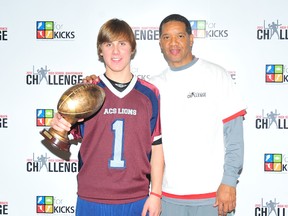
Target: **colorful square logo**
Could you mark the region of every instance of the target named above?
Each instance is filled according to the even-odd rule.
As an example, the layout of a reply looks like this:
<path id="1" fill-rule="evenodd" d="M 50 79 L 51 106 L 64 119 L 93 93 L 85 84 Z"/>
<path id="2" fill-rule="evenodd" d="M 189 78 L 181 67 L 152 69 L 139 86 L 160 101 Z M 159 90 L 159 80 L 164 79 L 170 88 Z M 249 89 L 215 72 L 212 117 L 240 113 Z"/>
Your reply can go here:
<path id="1" fill-rule="evenodd" d="M 192 29 L 192 33 L 195 38 L 206 38 L 206 20 L 190 20 L 191 27 Z"/>
<path id="2" fill-rule="evenodd" d="M 54 116 L 54 110 L 52 109 L 37 109 L 36 112 L 36 125 L 39 126 L 50 126 L 50 123 Z"/>
<path id="3" fill-rule="evenodd" d="M 270 65 L 266 65 L 265 72 L 266 79 L 266 83 L 283 83 L 283 73 L 284 69 L 283 65 L 278 65 L 268 64 Z"/>
<path id="4" fill-rule="evenodd" d="M 265 154 L 264 157 L 264 171 L 271 172 L 281 172 L 282 170 L 282 154 Z"/>
<path id="5" fill-rule="evenodd" d="M 53 39 L 54 37 L 54 22 L 52 21 L 37 21 L 36 24 L 36 32 L 37 30 L 36 37 L 38 39 Z"/>
<path id="6" fill-rule="evenodd" d="M 37 209 L 36 207 L 36 212 L 39 213 L 53 213 L 54 209 L 54 197 L 52 196 L 37 196 L 36 201 Z"/>

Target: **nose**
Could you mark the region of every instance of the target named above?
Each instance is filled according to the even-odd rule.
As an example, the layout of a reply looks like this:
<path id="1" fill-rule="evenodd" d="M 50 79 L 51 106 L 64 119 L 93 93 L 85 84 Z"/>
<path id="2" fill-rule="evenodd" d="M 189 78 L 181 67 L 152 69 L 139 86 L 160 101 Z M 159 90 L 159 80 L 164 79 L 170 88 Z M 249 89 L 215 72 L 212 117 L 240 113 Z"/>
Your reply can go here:
<path id="1" fill-rule="evenodd" d="M 119 49 L 118 45 L 113 45 L 113 54 L 118 54 L 119 53 Z"/>
<path id="2" fill-rule="evenodd" d="M 172 45 L 179 43 L 178 42 L 177 37 L 173 36 L 172 38 L 171 36 L 171 41 L 170 41 Z"/>

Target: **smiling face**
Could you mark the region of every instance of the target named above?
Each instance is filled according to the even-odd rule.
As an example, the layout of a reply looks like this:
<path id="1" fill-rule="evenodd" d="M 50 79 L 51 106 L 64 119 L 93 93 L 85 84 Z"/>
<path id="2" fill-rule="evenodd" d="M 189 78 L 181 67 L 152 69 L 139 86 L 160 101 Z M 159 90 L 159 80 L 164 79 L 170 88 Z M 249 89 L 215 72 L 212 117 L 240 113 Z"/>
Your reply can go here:
<path id="1" fill-rule="evenodd" d="M 112 76 L 119 76 L 127 74 L 131 74 L 130 69 L 130 62 L 134 55 L 136 51 L 136 42 L 133 31 L 129 25 L 125 21 L 117 19 L 111 19 L 102 25 L 99 31 L 97 41 L 97 49 L 99 60 L 105 62 L 106 71 L 106 75 L 110 74 L 109 75 L 109 79 Z M 118 75 L 112 72 L 125 72 L 123 73 L 117 73 Z"/>
<path id="2" fill-rule="evenodd" d="M 160 40 L 159 44 L 162 52 L 167 62 L 170 67 L 180 67 L 185 65 L 192 61 L 193 56 L 191 51 L 193 43 L 193 36 L 191 33 L 190 35 L 186 32 L 186 28 L 184 23 L 179 21 L 170 21 L 162 25 Z"/>
<path id="3" fill-rule="evenodd" d="M 130 72 L 130 65 L 131 57 L 133 53 L 132 48 L 129 42 L 124 40 L 114 40 L 116 41 L 109 42 L 105 42 L 100 45 L 101 51 L 100 55 L 101 55 L 106 66 L 106 71 L 107 73 L 112 72 L 121 72 L 125 71 Z"/>

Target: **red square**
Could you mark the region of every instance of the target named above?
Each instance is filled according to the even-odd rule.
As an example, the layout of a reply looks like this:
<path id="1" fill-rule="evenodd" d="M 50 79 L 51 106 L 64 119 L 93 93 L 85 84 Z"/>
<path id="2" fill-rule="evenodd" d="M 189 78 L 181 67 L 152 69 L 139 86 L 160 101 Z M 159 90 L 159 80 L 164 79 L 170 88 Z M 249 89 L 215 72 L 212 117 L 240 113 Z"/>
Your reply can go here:
<path id="1" fill-rule="evenodd" d="M 45 126 L 45 118 L 37 118 L 37 126 Z"/>
<path id="2" fill-rule="evenodd" d="M 37 39 L 45 39 L 45 31 L 44 30 L 41 30 L 37 31 Z"/>

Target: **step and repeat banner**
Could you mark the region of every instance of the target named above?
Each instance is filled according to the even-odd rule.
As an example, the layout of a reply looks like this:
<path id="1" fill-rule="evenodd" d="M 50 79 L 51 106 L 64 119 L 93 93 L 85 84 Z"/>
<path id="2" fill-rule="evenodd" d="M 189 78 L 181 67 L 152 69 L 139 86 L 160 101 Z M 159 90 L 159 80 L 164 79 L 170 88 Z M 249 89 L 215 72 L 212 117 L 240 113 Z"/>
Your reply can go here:
<path id="1" fill-rule="evenodd" d="M 159 35 L 158 27 L 162 19 L 172 13 L 182 14 L 190 20 L 195 38 L 193 49 L 193 55 L 219 64 L 226 68 L 241 91 L 248 107 L 244 124 L 245 146 L 245 156 L 244 169 L 237 190 L 237 216 L 288 216 L 288 101 L 288 19 L 287 12 L 288 4 L 287 0 L 271 1 L 248 1 L 208 0 L 196 1 L 192 0 L 140 1 L 83 1 L 69 0 L 43 2 L 34 0 L 20 1 L 2 0 L 0 8 L 0 161 L 0 215 L 18 216 L 23 215 L 60 215 L 66 216 L 75 215 L 78 164 L 77 155 L 80 144 L 71 146 L 70 162 L 53 155 L 42 143 L 41 130 L 49 128 L 49 122 L 57 111 L 57 103 L 64 90 L 81 81 L 85 76 L 93 74 L 99 75 L 104 72 L 104 65 L 97 60 L 96 39 L 99 28 L 108 19 L 119 18 L 128 22 L 133 29 L 137 40 L 137 54 L 132 63 L 132 70 L 134 74 L 146 80 L 167 67 L 158 45 Z M 209 166 L 204 168 L 209 172 Z"/>

